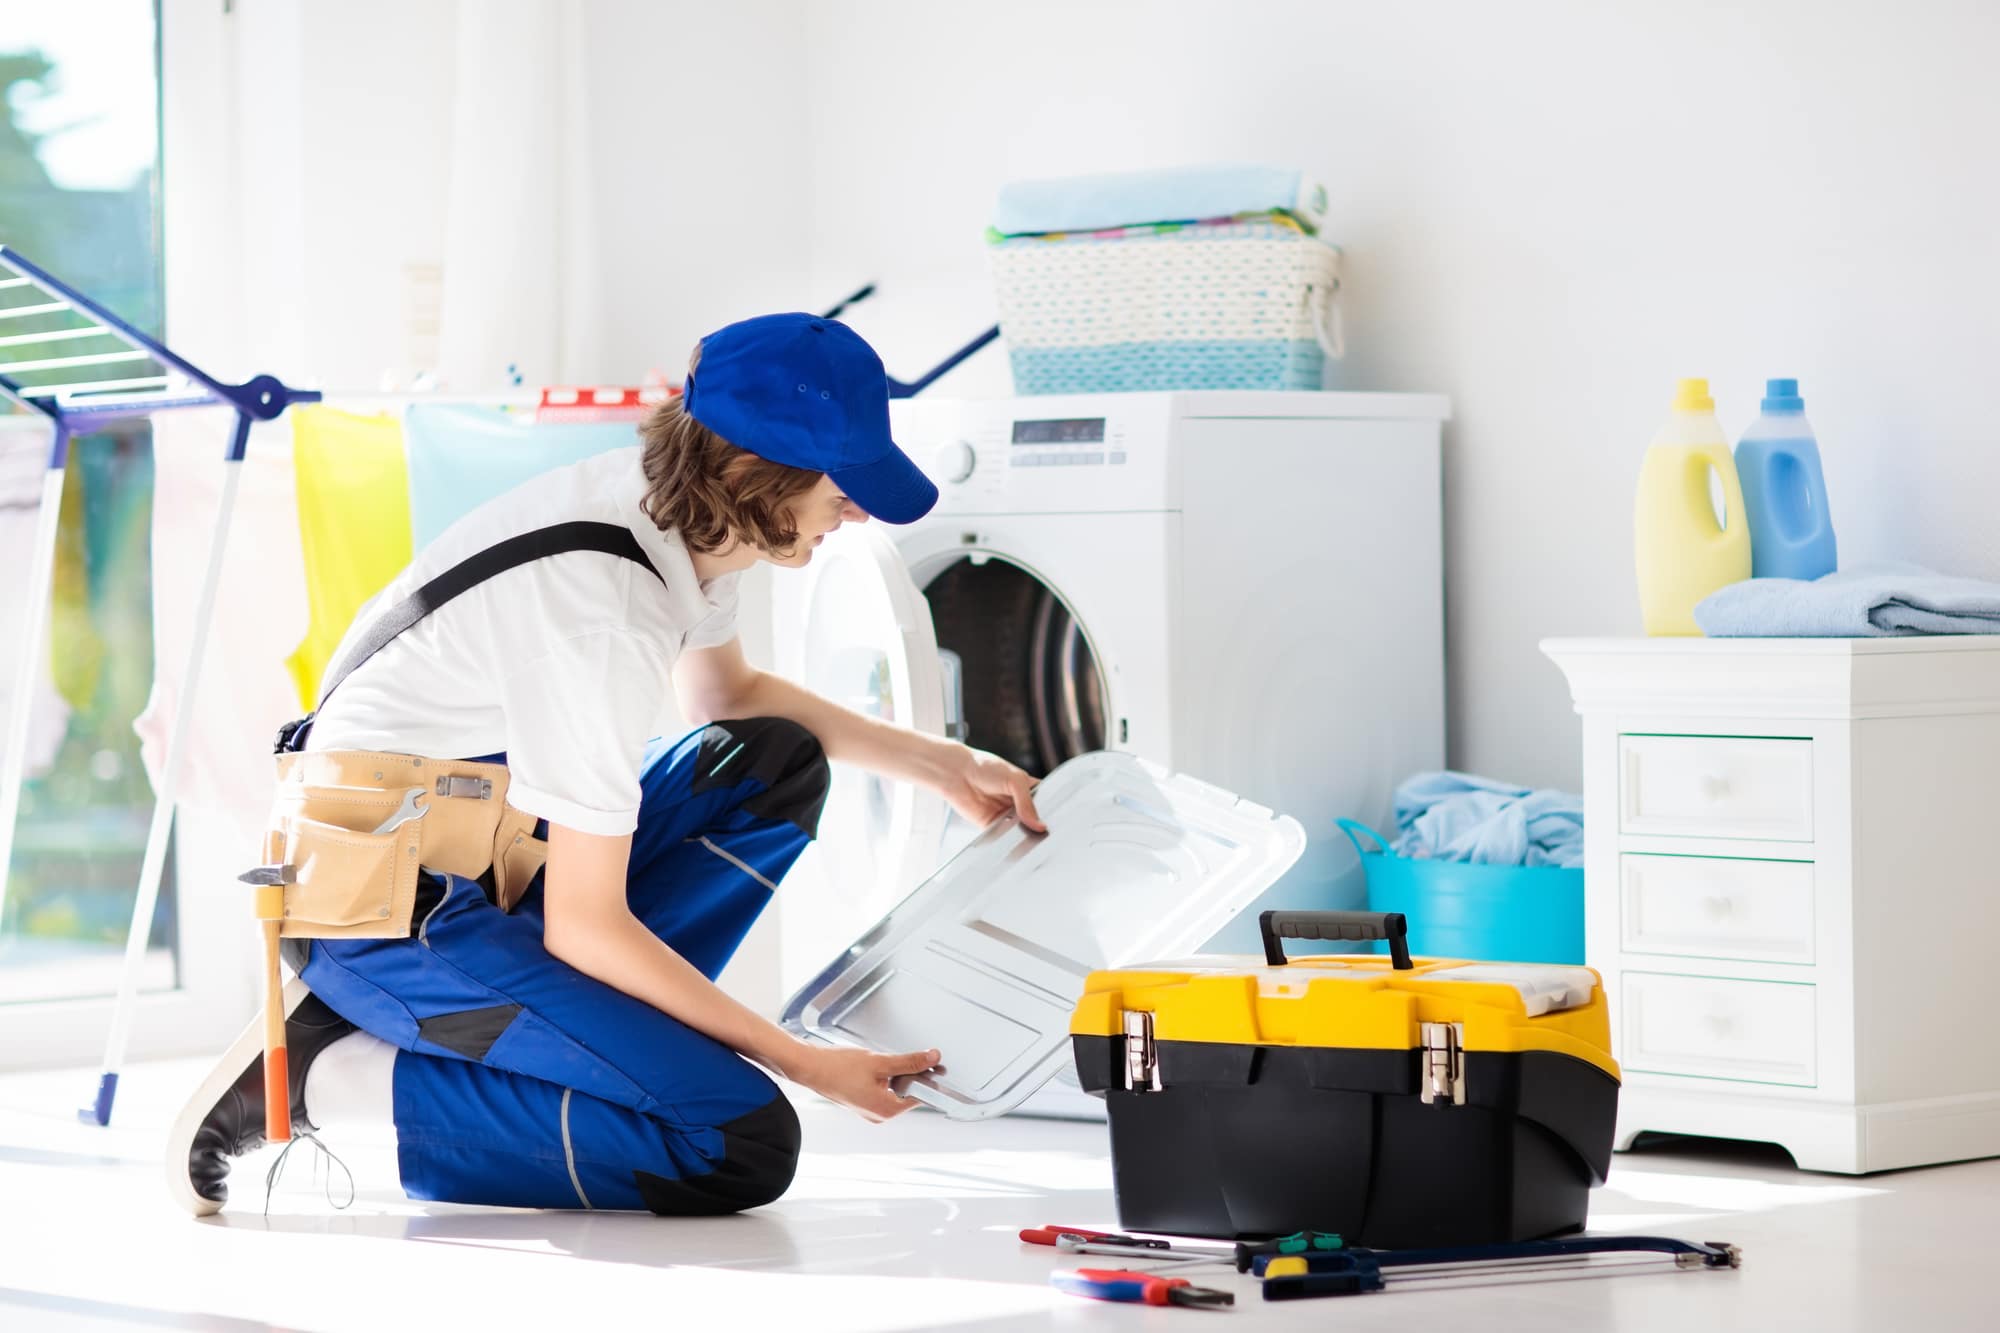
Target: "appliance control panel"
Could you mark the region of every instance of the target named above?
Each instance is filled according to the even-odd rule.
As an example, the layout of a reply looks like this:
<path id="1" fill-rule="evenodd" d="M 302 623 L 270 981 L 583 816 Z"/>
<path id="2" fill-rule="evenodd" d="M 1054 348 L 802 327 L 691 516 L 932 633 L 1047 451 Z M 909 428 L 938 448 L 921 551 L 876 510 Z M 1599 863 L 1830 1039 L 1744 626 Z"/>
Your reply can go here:
<path id="1" fill-rule="evenodd" d="M 1070 396 L 974 401 L 907 399 L 891 403 L 891 416 L 897 442 L 940 488 L 939 513 L 1070 512 L 1154 512 L 1179 508 L 1172 455 L 1173 417 L 1165 395 Z"/>

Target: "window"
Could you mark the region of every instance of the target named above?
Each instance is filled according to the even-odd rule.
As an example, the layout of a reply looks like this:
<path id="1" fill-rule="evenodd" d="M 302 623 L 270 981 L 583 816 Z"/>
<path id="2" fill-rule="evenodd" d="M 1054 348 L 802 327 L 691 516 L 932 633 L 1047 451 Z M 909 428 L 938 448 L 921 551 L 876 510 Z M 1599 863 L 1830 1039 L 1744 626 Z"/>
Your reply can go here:
<path id="1" fill-rule="evenodd" d="M 110 994 L 115 988 L 154 801 L 131 726 L 151 688 L 153 642 L 149 552 L 153 464 L 150 431 L 144 421 L 74 441 L 67 462 L 46 653 L 30 681 L 14 680 L 48 439 L 47 424 L 32 415 L 0 419 L 0 568 L 9 572 L 0 594 L 0 717 L 17 689 L 30 690 L 34 708 L 0 925 L 0 1008 Z M 0 239 L 154 333 L 162 323 L 160 94 L 157 11 L 153 0 L 101 0 L 88 6 L 0 0 Z M 142 985 L 154 990 L 176 987 L 175 900 L 170 857 Z M 0 335 L 28 334 L 46 326 L 31 316 L 0 320 Z M 0 343 L 0 362 L 22 357 Z"/>

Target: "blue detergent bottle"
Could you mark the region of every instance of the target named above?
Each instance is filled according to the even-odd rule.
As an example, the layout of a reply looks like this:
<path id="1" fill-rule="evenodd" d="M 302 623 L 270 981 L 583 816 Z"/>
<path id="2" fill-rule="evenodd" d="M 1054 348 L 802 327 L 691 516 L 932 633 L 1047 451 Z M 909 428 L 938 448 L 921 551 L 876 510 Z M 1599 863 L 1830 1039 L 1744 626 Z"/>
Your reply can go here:
<path id="1" fill-rule="evenodd" d="M 1760 415 L 1738 442 L 1735 458 L 1751 540 L 1753 577 L 1779 577 L 1813 581 L 1837 568 L 1836 538 L 1831 521 L 1820 453 L 1794 379 L 1769 379 Z"/>

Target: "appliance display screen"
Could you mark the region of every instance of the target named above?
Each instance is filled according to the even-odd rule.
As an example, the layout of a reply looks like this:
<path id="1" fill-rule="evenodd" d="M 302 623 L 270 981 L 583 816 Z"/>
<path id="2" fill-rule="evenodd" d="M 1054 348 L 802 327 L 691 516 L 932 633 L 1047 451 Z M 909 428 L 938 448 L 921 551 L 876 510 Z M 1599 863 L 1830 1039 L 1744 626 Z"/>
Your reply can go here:
<path id="1" fill-rule="evenodd" d="M 1105 438 L 1106 419 L 1102 418 L 1016 420 L 1012 428 L 1012 443 L 1016 445 L 1041 444 L 1102 443 Z"/>

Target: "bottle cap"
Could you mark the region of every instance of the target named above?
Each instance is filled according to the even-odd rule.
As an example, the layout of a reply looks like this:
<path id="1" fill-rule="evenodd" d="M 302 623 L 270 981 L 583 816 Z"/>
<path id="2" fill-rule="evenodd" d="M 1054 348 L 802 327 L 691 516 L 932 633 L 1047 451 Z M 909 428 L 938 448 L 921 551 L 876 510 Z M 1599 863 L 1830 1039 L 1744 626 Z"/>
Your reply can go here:
<path id="1" fill-rule="evenodd" d="M 1768 380 L 1761 406 L 1762 411 L 1768 413 L 1803 412 L 1803 400 L 1798 391 L 1798 380 L 1789 378 L 1774 378 Z"/>
<path id="2" fill-rule="evenodd" d="M 1679 381 L 1673 406 L 1675 411 L 1713 412 L 1714 403 L 1709 391 L 1708 381 L 1704 378 L 1688 378 Z"/>

